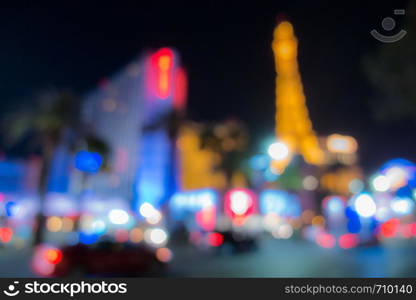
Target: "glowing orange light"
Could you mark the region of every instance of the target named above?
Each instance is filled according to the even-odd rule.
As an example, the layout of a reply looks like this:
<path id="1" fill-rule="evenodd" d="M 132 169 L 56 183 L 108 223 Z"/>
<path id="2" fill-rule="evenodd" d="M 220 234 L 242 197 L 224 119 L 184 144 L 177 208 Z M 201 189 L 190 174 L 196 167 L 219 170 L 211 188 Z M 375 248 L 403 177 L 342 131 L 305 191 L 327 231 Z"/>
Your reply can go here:
<path id="1" fill-rule="evenodd" d="M 224 241 L 223 235 L 215 232 L 216 233 L 210 233 L 208 236 L 208 241 L 209 245 L 214 246 L 212 247 L 217 247 L 222 245 Z"/>
<path id="2" fill-rule="evenodd" d="M 138 243 L 142 241 L 143 239 L 143 231 L 139 228 L 135 228 L 131 230 L 129 236 L 130 234 L 130 240 L 134 243 Z"/>
<path id="3" fill-rule="evenodd" d="M 201 149 L 200 145 L 201 141 L 201 131 L 195 126 L 191 124 L 186 125 L 181 127 L 177 144 L 180 167 L 180 180 L 182 189 L 189 190 L 207 188 L 212 188 L 223 189 L 226 185 L 226 180 L 222 173 L 218 170 L 212 168 L 212 166 L 218 164 L 218 155 L 211 150 L 207 149 Z"/>
<path id="4" fill-rule="evenodd" d="M 160 248 L 156 250 L 156 256 L 159 261 L 164 262 L 168 262 L 172 259 L 173 255 L 171 250 L 167 248 Z"/>
<path id="5" fill-rule="evenodd" d="M 307 107 L 297 60 L 297 40 L 292 26 L 289 22 L 285 21 L 278 24 L 274 32 L 274 37 L 272 47 L 274 54 L 276 71 L 277 75 L 276 80 L 276 113 L 275 118 L 276 122 L 276 137 L 287 145 L 293 153 L 298 153 L 302 155 L 307 163 L 318 165 L 323 162 L 323 153 L 320 147 L 309 117 Z M 290 162 L 291 158 L 287 158 L 285 161 L 281 162 L 279 166 L 274 166 L 281 174 Z"/>
<path id="6" fill-rule="evenodd" d="M 53 264 L 57 264 L 62 260 L 62 256 L 63 256 L 61 251 L 57 249 L 49 249 L 45 251 L 45 258 L 49 263 Z"/>

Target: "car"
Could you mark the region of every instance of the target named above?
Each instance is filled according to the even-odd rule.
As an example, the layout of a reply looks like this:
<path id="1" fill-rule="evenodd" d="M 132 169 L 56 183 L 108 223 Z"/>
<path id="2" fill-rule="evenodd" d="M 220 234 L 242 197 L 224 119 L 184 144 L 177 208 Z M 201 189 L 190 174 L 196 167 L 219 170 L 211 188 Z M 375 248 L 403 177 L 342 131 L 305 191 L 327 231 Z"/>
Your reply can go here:
<path id="1" fill-rule="evenodd" d="M 228 230 L 226 231 L 220 231 L 213 233 L 213 236 L 221 236 L 221 243 L 217 244 L 219 251 L 223 251 L 221 249 L 228 247 L 232 250 L 232 252 L 236 254 L 239 253 L 248 252 L 252 251 L 257 250 L 258 246 L 257 241 L 254 237 L 245 233 Z"/>
<path id="2" fill-rule="evenodd" d="M 103 241 L 92 245 L 78 244 L 61 248 L 62 249 L 46 245 L 39 246 L 35 251 L 32 261 L 33 270 L 39 275 L 47 277 L 68 277 L 89 275 L 106 276 L 157 276 L 165 272 L 167 264 L 166 254 L 170 255 L 170 252 L 161 255 L 159 250 L 171 251 L 166 248 L 153 249 L 144 245 L 138 245 L 126 243 L 118 243 L 110 241 Z"/>

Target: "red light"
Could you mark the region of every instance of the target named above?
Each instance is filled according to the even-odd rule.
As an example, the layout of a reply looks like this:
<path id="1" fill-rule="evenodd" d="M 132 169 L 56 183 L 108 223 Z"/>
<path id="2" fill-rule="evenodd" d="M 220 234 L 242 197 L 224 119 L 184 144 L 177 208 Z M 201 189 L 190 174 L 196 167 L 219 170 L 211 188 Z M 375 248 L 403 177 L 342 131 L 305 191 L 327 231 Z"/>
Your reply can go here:
<path id="1" fill-rule="evenodd" d="M 47 249 L 45 252 L 45 259 L 50 263 L 55 265 L 59 263 L 62 259 L 62 253 L 60 250 L 56 249 Z"/>
<path id="2" fill-rule="evenodd" d="M 356 234 L 348 233 L 349 234 L 344 234 L 339 237 L 339 246 L 344 249 L 349 249 L 357 246 L 359 241 L 358 237 Z"/>
<path id="3" fill-rule="evenodd" d="M 150 59 L 149 82 L 149 88 L 153 91 L 156 97 L 162 99 L 166 99 L 170 95 L 171 91 L 172 74 L 172 70 L 174 63 L 174 56 L 172 50 L 168 48 L 162 48 L 152 55 Z"/>
<path id="4" fill-rule="evenodd" d="M 210 233 L 208 236 L 208 241 L 209 245 L 214 246 L 212 247 L 217 247 L 222 245 L 224 240 L 223 235 L 219 233 Z"/>
<path id="5" fill-rule="evenodd" d="M 396 236 L 400 222 L 398 219 L 394 218 L 387 221 L 381 225 L 380 231 L 383 237 L 387 238 L 391 238 L 395 236 Z"/>
<path id="6" fill-rule="evenodd" d="M 182 68 L 177 68 L 175 74 L 175 82 L 174 103 L 174 107 L 176 110 L 183 111 L 185 108 L 187 93 L 188 86 L 187 77 L 185 70 Z"/>
<path id="7" fill-rule="evenodd" d="M 13 230 L 11 228 L 7 227 L 1 227 L 0 230 L 0 241 L 4 243 L 7 243 L 11 241 L 13 234 Z"/>
<path id="8" fill-rule="evenodd" d="M 203 208 L 201 211 L 197 212 L 195 217 L 196 219 L 197 224 L 203 229 L 208 232 L 214 230 L 216 222 L 216 210 L 215 206 L 208 206 L 210 207 Z"/>
<path id="9" fill-rule="evenodd" d="M 200 231 L 192 231 L 194 232 L 190 232 L 189 237 L 189 241 L 194 244 L 197 245 L 201 244 L 202 239 L 202 235 Z"/>
<path id="10" fill-rule="evenodd" d="M 322 232 L 317 235 L 316 240 L 317 244 L 324 248 L 333 248 L 335 245 L 336 241 L 334 236 L 328 233 Z"/>
<path id="11" fill-rule="evenodd" d="M 173 255 L 171 250 L 167 248 L 160 248 L 156 250 L 156 256 L 159 261 L 164 262 L 168 262 L 172 259 Z"/>
<path id="12" fill-rule="evenodd" d="M 115 233 L 115 238 L 117 242 L 122 243 L 127 242 L 129 238 L 129 234 L 127 230 L 123 229 L 118 229 Z"/>
<path id="13" fill-rule="evenodd" d="M 402 226 L 401 226 L 400 230 L 401 234 L 404 238 L 411 238 L 413 234 L 412 233 L 412 224 L 406 224 Z"/>
<path id="14" fill-rule="evenodd" d="M 410 225 L 409 223 L 410 229 L 410 231 L 413 236 L 416 236 L 416 223 L 411 223 Z"/>
<path id="15" fill-rule="evenodd" d="M 235 225 L 242 225 L 247 217 L 255 212 L 256 199 L 255 194 L 251 191 L 247 189 L 240 188 L 236 188 L 229 191 L 225 194 L 224 199 L 224 208 L 225 212 L 229 217 L 233 219 Z"/>

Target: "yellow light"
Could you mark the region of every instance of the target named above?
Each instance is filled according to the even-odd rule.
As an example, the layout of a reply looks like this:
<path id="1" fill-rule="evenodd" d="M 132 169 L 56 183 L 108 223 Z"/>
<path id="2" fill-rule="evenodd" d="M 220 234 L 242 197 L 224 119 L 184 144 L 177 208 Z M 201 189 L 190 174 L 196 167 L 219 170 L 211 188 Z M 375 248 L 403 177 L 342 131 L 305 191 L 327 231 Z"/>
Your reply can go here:
<path id="1" fill-rule="evenodd" d="M 407 184 L 409 175 L 408 174 L 405 170 L 399 167 L 393 167 L 389 169 L 388 169 L 385 175 L 388 180 L 389 180 L 391 188 L 395 190 L 406 185 Z"/>
<path id="2" fill-rule="evenodd" d="M 159 58 L 159 67 L 161 70 L 166 71 L 169 69 L 171 60 L 169 56 L 168 55 L 164 55 Z"/>
<path id="3" fill-rule="evenodd" d="M 277 55 L 282 59 L 291 59 L 295 57 L 296 55 L 296 43 L 293 41 L 289 40 L 286 40 L 281 42 L 277 48 Z"/>
<path id="4" fill-rule="evenodd" d="M 314 218 L 313 216 L 311 223 L 312 225 L 317 227 L 321 227 L 325 226 L 325 220 L 323 216 L 315 216 Z"/>
<path id="5" fill-rule="evenodd" d="M 294 33 L 293 31 L 293 27 L 290 22 L 286 21 L 283 21 L 277 26 L 274 34 L 274 37 L 277 41 L 277 39 L 281 39 L 292 38 Z"/>
<path id="6" fill-rule="evenodd" d="M 56 216 L 52 216 L 47 219 L 47 221 L 46 225 L 48 230 L 52 232 L 57 232 L 61 230 L 62 228 L 62 222 L 61 218 Z"/>
<path id="7" fill-rule="evenodd" d="M 131 230 L 129 235 L 131 242 L 136 243 L 138 243 L 142 241 L 144 236 L 143 231 L 139 228 L 135 228 Z"/>
<path id="8" fill-rule="evenodd" d="M 301 215 L 301 218 L 304 224 L 310 224 L 315 214 L 314 213 L 312 210 L 307 209 L 303 211 Z"/>
<path id="9" fill-rule="evenodd" d="M 340 153 L 351 154 L 356 152 L 358 146 L 356 141 L 353 137 L 349 136 L 345 136 L 338 134 L 333 134 L 328 137 L 327 142 L 327 146 L 328 150 L 334 153 Z"/>
<path id="10" fill-rule="evenodd" d="M 74 222 L 71 218 L 65 217 L 64 217 L 62 221 L 62 231 L 67 232 L 69 232 L 73 230 L 74 228 Z"/>
<path id="11" fill-rule="evenodd" d="M 216 188 L 221 189 L 226 187 L 226 180 L 224 174 L 215 168 L 218 164 L 221 158 L 215 153 L 207 149 L 201 149 L 200 144 L 201 144 L 199 128 L 195 125 L 191 124 L 186 124 L 180 129 L 179 137 L 177 143 L 180 166 L 180 176 L 181 188 L 184 190 L 188 190 L 204 188 Z"/>
<path id="12" fill-rule="evenodd" d="M 322 150 L 319 145 L 318 140 L 312 128 L 312 124 L 309 117 L 307 108 L 297 61 L 297 41 L 293 31 L 293 27 L 289 22 L 285 21 L 280 23 L 275 29 L 272 47 L 274 54 L 277 75 L 276 80 L 276 113 L 275 117 L 276 127 L 276 136 L 287 145 L 292 152 L 301 154 L 308 163 L 316 165 L 322 164 L 324 160 L 324 155 Z M 290 161 L 290 157 L 277 165 L 276 162 L 272 162 L 273 167 L 283 172 Z"/>

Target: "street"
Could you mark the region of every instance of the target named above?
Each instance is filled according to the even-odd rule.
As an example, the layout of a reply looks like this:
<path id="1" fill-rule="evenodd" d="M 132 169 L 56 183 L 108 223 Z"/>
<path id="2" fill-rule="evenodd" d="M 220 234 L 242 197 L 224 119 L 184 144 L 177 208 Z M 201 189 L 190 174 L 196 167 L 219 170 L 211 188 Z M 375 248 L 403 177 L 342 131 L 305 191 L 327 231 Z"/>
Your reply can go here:
<path id="1" fill-rule="evenodd" d="M 220 254 L 203 252 L 190 246 L 174 247 L 175 256 L 170 264 L 166 275 L 173 277 L 387 277 L 408 277 L 416 275 L 416 260 L 413 254 L 415 245 L 408 242 L 397 243 L 380 247 L 357 248 L 348 250 L 336 249 L 324 249 L 302 240 L 276 240 L 265 237 L 260 243 L 258 250 L 251 252 L 233 255 L 225 253 Z M 1 277 L 31 277 L 35 276 L 30 270 L 30 251 L 26 249 L 19 250 L 2 248 L 0 258 Z"/>
<path id="2" fill-rule="evenodd" d="M 283 240 L 263 239 L 257 252 L 234 255 L 212 255 L 207 254 L 203 256 L 190 248 L 175 251 L 176 255 L 171 265 L 171 275 L 183 277 L 262 277 L 380 277 L 391 276 L 396 277 L 415 276 L 415 268 L 416 260 L 414 259 L 412 245 L 406 244 L 382 247 L 359 248 L 350 250 L 334 249 L 324 249 L 310 243 L 299 240 Z"/>

